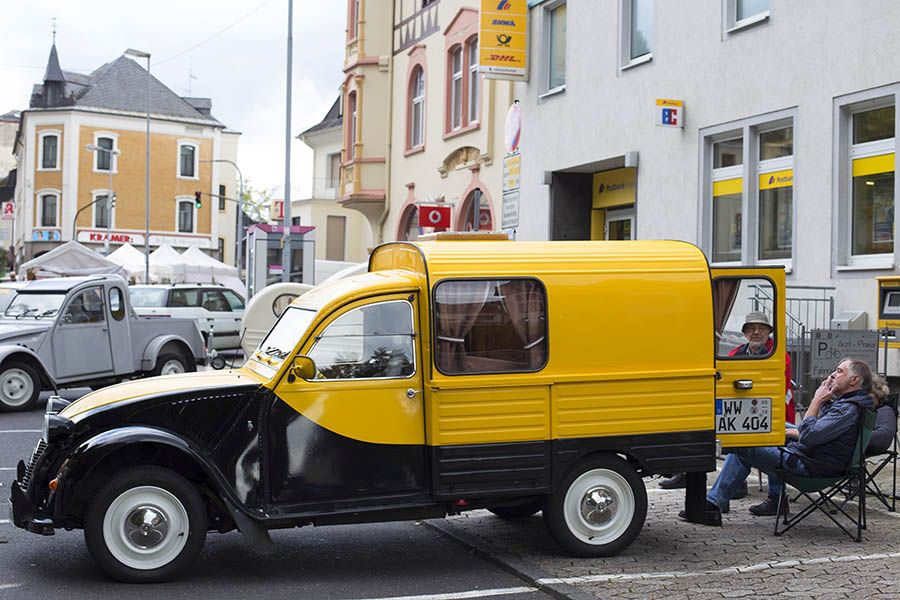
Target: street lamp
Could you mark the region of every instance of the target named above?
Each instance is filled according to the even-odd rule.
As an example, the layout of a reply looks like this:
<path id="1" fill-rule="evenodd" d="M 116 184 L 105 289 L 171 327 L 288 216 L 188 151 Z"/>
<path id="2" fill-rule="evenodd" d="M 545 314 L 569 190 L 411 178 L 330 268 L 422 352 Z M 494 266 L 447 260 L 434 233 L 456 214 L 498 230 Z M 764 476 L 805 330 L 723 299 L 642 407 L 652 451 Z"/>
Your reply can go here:
<path id="1" fill-rule="evenodd" d="M 87 144 L 84 149 L 95 153 L 104 152 L 108 154 L 109 158 L 108 172 L 109 182 L 106 201 L 107 211 L 106 215 L 107 219 L 106 227 L 107 231 L 104 244 L 104 254 L 109 255 L 109 241 L 111 228 L 113 193 L 112 185 L 113 163 L 113 156 L 121 155 L 119 149 L 109 149 L 92 144 Z M 75 235 L 74 222 L 73 224 L 73 238 Z"/>
<path id="2" fill-rule="evenodd" d="M 146 70 L 147 74 L 146 120 L 146 135 L 145 196 L 145 242 L 144 246 L 145 262 L 145 283 L 150 283 L 149 254 L 150 194 L 150 89 L 151 85 L 150 64 L 151 53 L 139 50 L 130 48 L 125 51 L 124 55 L 136 58 L 146 58 L 147 62 Z"/>
<path id="3" fill-rule="evenodd" d="M 237 204 L 236 243 L 236 251 L 235 260 L 238 271 L 239 279 L 241 271 L 243 248 L 242 240 L 243 202 L 243 181 L 242 174 L 236 163 L 228 159 L 213 159 L 209 160 L 200 160 L 199 163 L 225 163 L 230 165 L 237 171 L 239 178 L 239 192 Z"/>

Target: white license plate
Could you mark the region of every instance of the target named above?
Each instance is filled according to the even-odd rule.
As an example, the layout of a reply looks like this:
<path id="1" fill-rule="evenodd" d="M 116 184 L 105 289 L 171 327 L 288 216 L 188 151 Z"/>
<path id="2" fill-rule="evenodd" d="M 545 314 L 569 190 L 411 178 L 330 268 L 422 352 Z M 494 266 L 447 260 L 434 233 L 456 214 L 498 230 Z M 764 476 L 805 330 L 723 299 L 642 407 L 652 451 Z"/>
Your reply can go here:
<path id="1" fill-rule="evenodd" d="M 771 431 L 772 411 L 772 398 L 716 398 L 715 403 L 716 433 L 758 433 Z"/>

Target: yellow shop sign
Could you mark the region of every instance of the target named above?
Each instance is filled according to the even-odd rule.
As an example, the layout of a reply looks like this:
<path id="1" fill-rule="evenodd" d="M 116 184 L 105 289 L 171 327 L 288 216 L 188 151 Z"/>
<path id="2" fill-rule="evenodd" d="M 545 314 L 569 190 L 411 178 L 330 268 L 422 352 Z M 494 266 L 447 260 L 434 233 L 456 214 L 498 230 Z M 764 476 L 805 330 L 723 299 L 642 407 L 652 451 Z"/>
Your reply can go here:
<path id="1" fill-rule="evenodd" d="M 761 174 L 759 177 L 759 189 L 763 190 L 787 187 L 791 187 L 793 184 L 793 173 L 792 169 Z"/>
<path id="2" fill-rule="evenodd" d="M 633 166 L 595 173 L 593 177 L 593 189 L 592 208 L 599 209 L 634 204 L 636 197 L 636 170 Z"/>
<path id="3" fill-rule="evenodd" d="M 479 42 L 479 68 L 480 72 L 489 74 L 496 78 L 520 79 L 526 76 L 528 43 L 527 34 L 528 11 L 527 0 L 481 0 Z"/>

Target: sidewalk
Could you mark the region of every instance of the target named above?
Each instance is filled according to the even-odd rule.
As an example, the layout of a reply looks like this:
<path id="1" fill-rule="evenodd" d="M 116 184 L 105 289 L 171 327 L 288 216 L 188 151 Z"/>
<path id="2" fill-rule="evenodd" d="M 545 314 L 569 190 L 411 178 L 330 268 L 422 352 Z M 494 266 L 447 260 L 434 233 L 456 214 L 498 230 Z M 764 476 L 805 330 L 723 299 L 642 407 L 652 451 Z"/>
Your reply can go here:
<path id="1" fill-rule="evenodd" d="M 543 575 L 536 579 L 538 584 L 566 584 L 598 598 L 742 598 L 783 595 L 800 598 L 900 598 L 900 513 L 889 513 L 875 498 L 868 498 L 868 530 L 863 532 L 863 542 L 855 543 L 822 514 L 812 515 L 782 537 L 773 536 L 774 517 L 753 517 L 747 508 L 765 498 L 765 478 L 760 492 L 755 471 L 751 476 L 749 497 L 731 503 L 731 512 L 723 516 L 723 527 L 707 527 L 683 522 L 676 516 L 683 503 L 683 490 L 661 490 L 656 479 L 644 480 L 648 488 L 648 514 L 642 532 L 631 546 L 618 556 L 602 559 L 579 559 L 562 554 L 546 530 L 539 514 L 524 521 L 505 521 L 483 510 L 448 518 L 448 522 L 484 551 L 504 561 L 528 565 Z M 855 511 L 856 504 L 847 507 Z"/>

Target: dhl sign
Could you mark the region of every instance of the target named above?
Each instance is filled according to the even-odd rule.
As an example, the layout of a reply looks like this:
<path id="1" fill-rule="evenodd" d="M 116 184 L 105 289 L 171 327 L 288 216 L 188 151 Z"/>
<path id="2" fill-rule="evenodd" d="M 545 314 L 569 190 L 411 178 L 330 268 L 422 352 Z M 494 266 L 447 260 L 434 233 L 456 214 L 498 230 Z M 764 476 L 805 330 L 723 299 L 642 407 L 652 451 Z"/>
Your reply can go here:
<path id="1" fill-rule="evenodd" d="M 479 71 L 493 78 L 524 79 L 527 73 L 528 21 L 528 11 L 527 0 L 481 0 L 479 38 Z"/>

